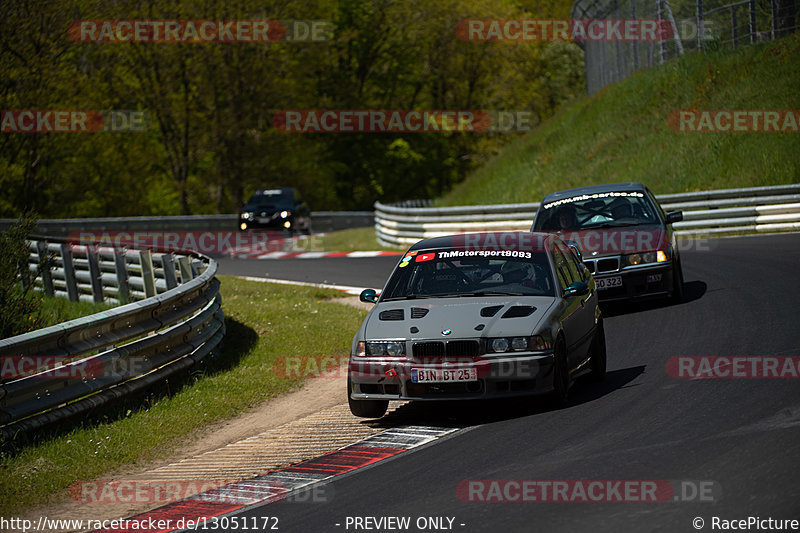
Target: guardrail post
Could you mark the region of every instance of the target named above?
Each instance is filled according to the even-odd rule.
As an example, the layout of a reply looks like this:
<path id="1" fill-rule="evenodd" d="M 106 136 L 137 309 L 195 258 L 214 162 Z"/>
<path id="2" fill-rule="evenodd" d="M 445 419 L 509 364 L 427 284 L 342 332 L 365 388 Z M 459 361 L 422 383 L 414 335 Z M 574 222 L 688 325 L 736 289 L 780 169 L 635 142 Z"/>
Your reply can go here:
<path id="1" fill-rule="evenodd" d="M 38 254 L 38 260 L 40 267 L 43 266 L 47 267 L 40 270 L 44 292 L 49 296 L 54 296 L 54 289 L 51 272 L 49 267 L 48 256 L 48 249 L 46 241 L 37 241 L 36 245 Z"/>
<path id="2" fill-rule="evenodd" d="M 177 287 L 177 277 L 173 255 L 172 253 L 165 253 L 160 256 L 164 273 L 167 289 L 171 289 Z"/>
<path id="3" fill-rule="evenodd" d="M 181 283 L 185 283 L 193 279 L 193 271 L 191 267 L 190 258 L 185 256 L 180 256 L 178 259 L 179 268 L 181 277 Z"/>
<path id="4" fill-rule="evenodd" d="M 757 31 L 756 24 L 756 11 L 755 0 L 750 0 L 749 5 L 750 30 L 750 41 L 752 45 L 756 40 L 756 35 Z"/>
<path id="5" fill-rule="evenodd" d="M 69 244 L 65 243 L 60 245 L 60 249 L 63 265 L 67 296 L 70 301 L 77 302 L 79 299 L 79 295 L 72 254 Z"/>
<path id="6" fill-rule="evenodd" d="M 102 283 L 102 275 L 99 264 L 99 260 L 97 251 L 92 250 L 91 245 L 87 247 L 87 257 L 89 269 L 91 289 L 94 303 L 101 303 L 104 301 L 104 297 Z"/>
<path id="7" fill-rule="evenodd" d="M 125 304 L 130 302 L 130 290 L 128 280 L 129 276 L 125 259 L 125 250 L 120 250 L 114 249 L 114 255 L 115 267 L 118 290 L 118 299 L 121 304 Z"/>
<path id="8" fill-rule="evenodd" d="M 143 286 L 146 297 L 151 297 L 156 295 L 156 290 L 153 265 L 151 252 L 148 250 L 146 251 L 139 252 L 141 268 L 142 270 Z"/>

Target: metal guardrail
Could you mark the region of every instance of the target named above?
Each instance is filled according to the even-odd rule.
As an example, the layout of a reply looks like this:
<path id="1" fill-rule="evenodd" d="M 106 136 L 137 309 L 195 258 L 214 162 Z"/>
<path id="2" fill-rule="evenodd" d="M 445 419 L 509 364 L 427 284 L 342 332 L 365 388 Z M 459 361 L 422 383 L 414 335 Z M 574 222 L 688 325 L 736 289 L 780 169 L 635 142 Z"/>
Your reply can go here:
<path id="1" fill-rule="evenodd" d="M 239 218 L 237 214 L 213 215 L 163 216 L 141 217 L 52 219 L 43 219 L 38 221 L 36 230 L 38 234 L 64 238 L 79 231 L 123 231 L 130 232 L 153 231 L 237 231 Z M 372 226 L 372 211 L 318 211 L 311 214 L 312 226 L 315 232 L 329 232 L 343 229 Z M 0 219 L 0 230 L 4 230 L 18 221 L 15 219 Z"/>
<path id="2" fill-rule="evenodd" d="M 800 184 L 732 189 L 658 195 L 657 198 L 665 210 L 684 210 L 684 221 L 672 224 L 678 235 L 705 235 L 731 233 L 791 230 L 800 230 Z M 387 205 L 375 202 L 375 221 L 376 235 L 380 244 L 392 246 L 413 244 L 421 239 L 457 233 L 480 231 L 529 230 L 540 203 L 507 204 L 472 206 L 434 207 L 406 207 L 395 204 Z"/>
<path id="3" fill-rule="evenodd" d="M 107 301 L 117 301 L 126 295 L 132 302 L 106 311 L 21 335 L 0 340 L 0 369 L 15 374 L 0 381 L 0 441 L 88 411 L 107 402 L 144 389 L 157 382 L 196 365 L 217 348 L 225 332 L 216 261 L 198 254 L 153 254 L 149 252 L 80 249 L 84 247 L 35 241 L 31 261 L 38 260 L 38 254 L 54 254 L 57 267 L 39 281 L 42 290 L 75 300 L 86 296 L 98 302 L 98 294 Z M 119 283 L 112 299 L 108 295 L 115 281 Z M 108 273 L 110 264 L 119 270 Z M 33 367 L 30 375 L 22 371 Z"/>

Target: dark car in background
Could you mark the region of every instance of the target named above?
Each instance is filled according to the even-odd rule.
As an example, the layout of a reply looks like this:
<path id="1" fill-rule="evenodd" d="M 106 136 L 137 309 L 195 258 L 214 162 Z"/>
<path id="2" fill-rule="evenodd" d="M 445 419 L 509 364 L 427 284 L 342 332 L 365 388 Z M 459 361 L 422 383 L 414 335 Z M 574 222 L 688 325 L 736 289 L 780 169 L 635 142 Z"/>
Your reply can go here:
<path id="1" fill-rule="evenodd" d="M 665 213 L 649 189 L 641 183 L 629 182 L 583 187 L 551 193 L 543 199 L 535 216 L 531 231 L 555 232 L 561 234 L 565 241 L 576 243 L 582 254 L 582 259 L 596 281 L 600 300 L 605 301 L 652 297 L 670 297 L 677 302 L 683 298 L 683 277 L 679 252 L 671 223 L 683 220 L 682 211 Z"/>
<path id="2" fill-rule="evenodd" d="M 310 234 L 311 228 L 310 209 L 297 190 L 289 187 L 268 189 L 260 189 L 255 192 L 240 211 L 239 216 L 239 229 L 243 231 L 251 229 L 269 229 L 293 232 L 298 231 Z"/>

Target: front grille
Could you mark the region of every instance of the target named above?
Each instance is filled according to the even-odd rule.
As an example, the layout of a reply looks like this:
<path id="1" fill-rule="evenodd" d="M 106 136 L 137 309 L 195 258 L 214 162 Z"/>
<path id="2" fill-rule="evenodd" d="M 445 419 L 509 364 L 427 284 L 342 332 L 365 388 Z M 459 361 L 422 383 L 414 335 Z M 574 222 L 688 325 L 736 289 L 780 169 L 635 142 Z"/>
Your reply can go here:
<path id="1" fill-rule="evenodd" d="M 611 258 L 605 258 L 597 260 L 597 271 L 598 273 L 618 271 L 619 269 L 619 258 L 615 257 Z"/>
<path id="2" fill-rule="evenodd" d="M 446 351 L 448 356 L 457 357 L 473 357 L 479 355 L 480 348 L 479 346 L 479 342 L 474 340 L 459 340 L 448 342 L 446 346 Z"/>
<path id="3" fill-rule="evenodd" d="M 424 342 L 414 343 L 412 347 L 413 355 L 417 357 L 424 357 L 443 356 L 445 355 L 444 344 L 443 342 L 435 341 L 433 342 Z"/>
<path id="4" fill-rule="evenodd" d="M 439 357 L 443 356 L 458 357 L 472 357 L 480 355 L 480 343 L 476 340 L 456 340 L 445 343 L 440 341 L 420 342 L 414 343 L 412 347 L 412 352 L 415 357 Z"/>
<path id="5" fill-rule="evenodd" d="M 591 274 L 595 274 L 596 272 L 596 264 L 595 260 L 586 260 L 585 259 L 584 264 L 589 270 Z"/>

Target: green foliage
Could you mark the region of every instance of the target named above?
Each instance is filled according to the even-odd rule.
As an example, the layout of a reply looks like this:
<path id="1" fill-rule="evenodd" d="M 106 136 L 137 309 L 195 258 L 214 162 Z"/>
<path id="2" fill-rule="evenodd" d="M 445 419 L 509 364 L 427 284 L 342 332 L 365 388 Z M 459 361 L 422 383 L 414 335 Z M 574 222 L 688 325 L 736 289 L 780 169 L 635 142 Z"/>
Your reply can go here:
<path id="1" fill-rule="evenodd" d="M 27 215 L 0 234 L 0 305 L 0 339 L 28 332 L 42 326 L 40 298 L 33 292 L 33 283 L 39 272 L 28 269 L 28 241 L 36 226 L 36 218 Z M 39 268 L 46 266 L 44 261 Z"/>
<path id="2" fill-rule="evenodd" d="M 369 209 L 373 202 L 442 195 L 496 152 L 513 134 L 347 134 L 279 133 L 270 123 L 276 111 L 291 109 L 473 109 L 533 111 L 537 121 L 547 119 L 559 105 L 583 91 L 582 54 L 573 44 L 464 42 L 456 36 L 456 25 L 464 18 L 567 18 L 569 5 L 555 0 L 448 0 L 443 2 L 376 0 L 223 1 L 163 0 L 27 0 L 0 4 L 0 109 L 114 109 L 147 111 L 152 120 L 148 131 L 121 133 L 7 133 L 0 135 L 0 216 L 17 216 L 29 208 L 48 218 L 234 212 L 257 187 L 297 186 L 314 209 Z M 99 43 L 71 41 L 66 32 L 72 20 L 153 19 L 228 19 L 329 20 L 334 28 L 332 39 L 324 42 L 234 43 Z"/>
<path id="3" fill-rule="evenodd" d="M 641 72 L 590 97 L 585 97 L 564 108 L 530 135 L 506 146 L 502 152 L 439 201 L 439 205 L 454 205 L 523 202 L 538 202 L 548 192 L 586 185 L 637 180 L 646 184 L 656 193 L 672 193 L 713 189 L 797 183 L 800 179 L 800 135 L 796 133 L 689 133 L 672 131 L 667 124 L 667 117 L 675 110 L 779 110 L 800 108 L 800 69 L 800 33 L 771 43 L 699 54 L 690 54 L 657 68 Z"/>

